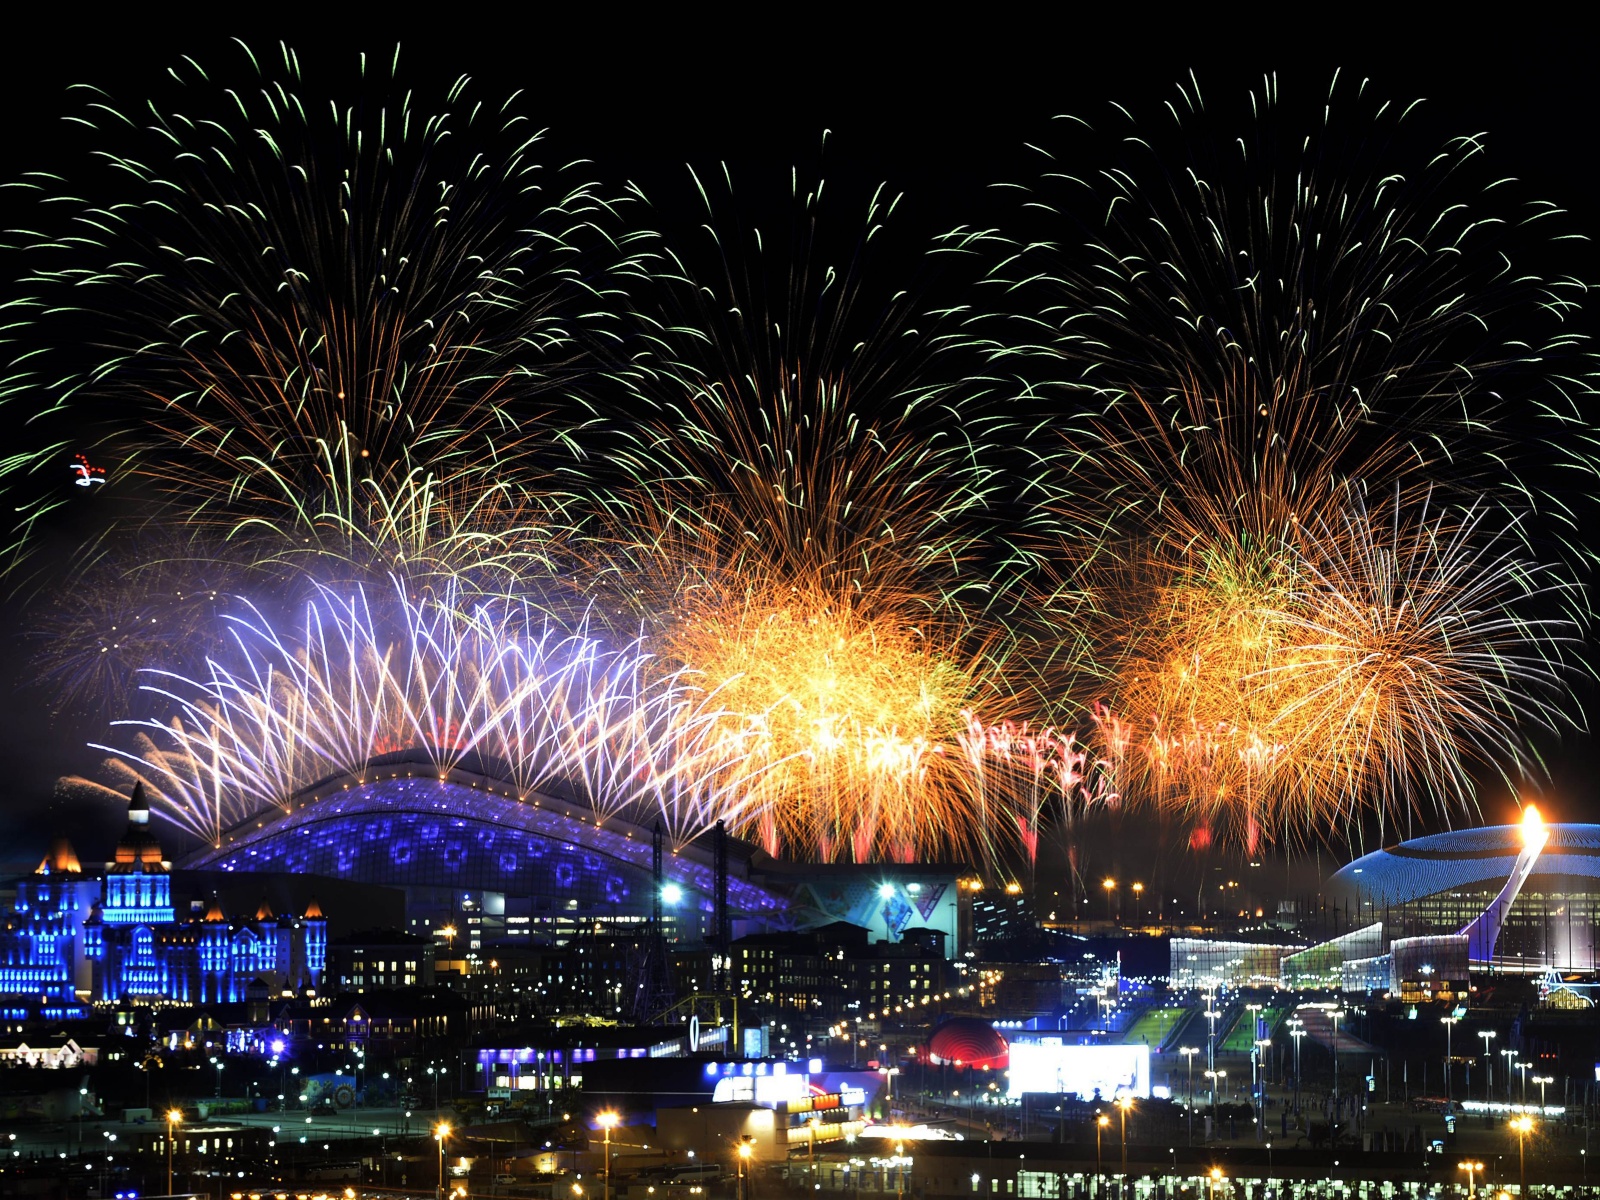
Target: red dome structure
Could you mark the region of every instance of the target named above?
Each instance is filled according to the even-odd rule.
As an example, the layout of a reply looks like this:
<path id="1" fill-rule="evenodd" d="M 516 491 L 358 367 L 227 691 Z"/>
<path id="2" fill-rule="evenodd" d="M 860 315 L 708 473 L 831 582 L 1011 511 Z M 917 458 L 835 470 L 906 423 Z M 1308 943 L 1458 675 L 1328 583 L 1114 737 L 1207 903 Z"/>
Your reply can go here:
<path id="1" fill-rule="evenodd" d="M 971 1068 L 1004 1070 L 1009 1064 L 1009 1046 L 1005 1038 L 988 1022 L 974 1017 L 955 1017 L 940 1025 L 928 1040 L 929 1062 Z"/>

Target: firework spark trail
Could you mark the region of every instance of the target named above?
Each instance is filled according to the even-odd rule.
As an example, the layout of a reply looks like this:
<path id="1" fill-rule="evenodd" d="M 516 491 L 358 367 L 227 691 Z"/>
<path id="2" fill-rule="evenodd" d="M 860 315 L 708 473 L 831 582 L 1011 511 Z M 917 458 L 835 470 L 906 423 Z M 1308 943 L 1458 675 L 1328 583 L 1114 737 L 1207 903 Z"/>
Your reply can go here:
<path id="1" fill-rule="evenodd" d="M 1252 848 L 1261 837 L 1348 824 L 1370 806 L 1387 813 L 1430 804 L 1443 811 L 1471 805 L 1474 768 L 1489 767 L 1509 780 L 1537 769 L 1525 748 L 1529 729 L 1558 729 L 1568 722 L 1560 704 L 1578 624 L 1559 610 L 1577 599 L 1557 571 L 1527 559 L 1516 531 L 1492 528 L 1493 507 L 1466 511 L 1406 504 L 1398 497 L 1374 514 L 1353 494 L 1343 505 L 1301 525 L 1295 542 L 1234 544 L 1226 554 L 1218 537 L 1205 542 L 1206 556 L 1159 592 L 1123 663 L 1122 703 L 1138 731 L 1118 777 L 1198 826 L 1221 829 Z"/>
<path id="2" fill-rule="evenodd" d="M 1596 376 L 1593 354 L 1571 323 L 1587 288 L 1573 277 L 1544 278 L 1511 258 L 1530 255 L 1511 233 L 1560 218 L 1548 204 L 1515 205 L 1504 182 L 1485 175 L 1481 139 L 1452 139 L 1442 147 L 1414 145 L 1417 113 L 1372 99 L 1367 86 L 1333 86 L 1316 128 L 1302 129 L 1270 77 L 1255 93 L 1242 131 L 1206 109 L 1196 84 L 1119 144 L 1118 158 L 1094 175 L 1073 175 L 1052 159 L 1030 199 L 1056 222 L 1048 241 L 1015 248 L 1000 273 L 1038 305 L 1019 319 L 1036 334 L 997 348 L 1006 356 L 1056 365 L 1047 385 L 1080 397 L 1085 441 L 1109 480 L 1153 449 L 1175 451 L 1145 468 L 1177 466 L 1204 440 L 1220 441 L 1249 481 L 1293 492 L 1355 478 L 1382 495 L 1399 485 L 1487 493 L 1517 510 L 1536 508 L 1555 529 L 1570 532 L 1576 518 L 1563 495 L 1518 475 L 1518 467 L 1543 458 L 1593 477 L 1596 442 L 1583 408 Z M 1082 247 L 1063 244 L 1064 214 L 1088 202 L 1103 218 Z M 1112 489 L 1112 504 L 1158 505 L 1166 488 Z M 1172 445 L 1154 448 L 1147 438 L 1162 428 Z M 1113 128 L 1131 119 L 1113 107 Z"/>
<path id="3" fill-rule="evenodd" d="M 307 89 L 296 54 L 286 47 L 275 64 L 246 51 L 253 87 L 216 84 L 192 61 L 171 73 L 179 92 L 140 111 L 118 107 L 93 90 L 81 116 L 99 171 L 72 186 L 113 195 L 106 203 L 60 196 L 60 182 L 36 176 L 24 181 L 48 210 L 76 210 L 65 236 L 12 234 L 36 295 L 15 307 L 36 319 L 10 329 L 17 352 L 0 393 L 9 405 L 29 404 L 42 444 L 4 464 L 24 519 L 16 552 L 31 549 L 30 532 L 59 502 L 51 492 L 29 496 L 63 443 L 48 430 L 97 431 L 124 521 L 156 519 L 251 542 L 256 562 L 311 557 L 320 577 L 491 577 L 507 590 L 524 571 L 544 572 L 579 497 L 552 482 L 552 470 L 578 465 L 560 418 L 540 409 L 593 373 L 601 347 L 618 337 L 613 316 L 622 282 L 639 269 L 609 200 L 589 183 L 539 163 L 541 134 L 514 106 L 473 100 L 464 77 L 446 92 L 439 112 L 425 112 L 399 79 L 399 51 L 383 70 L 362 60 L 362 102 L 342 107 Z M 33 344 L 69 316 L 106 355 L 90 369 L 53 374 Z"/>
<path id="4" fill-rule="evenodd" d="M 291 637 L 280 633 L 256 613 L 232 621 L 235 651 L 196 680 L 156 671 L 148 685 L 170 701 L 176 717 L 120 723 L 136 731 L 134 748 L 106 746 L 119 785 L 142 779 L 164 813 L 181 827 L 214 844 L 226 829 L 273 807 L 285 808 L 304 790 L 333 777 L 363 779 L 384 756 L 417 752 L 442 773 L 464 763 L 485 765 L 524 798 L 545 788 L 590 806 L 601 821 L 618 814 L 647 823 L 659 821 L 675 842 L 685 842 L 718 818 L 738 818 L 751 800 L 742 790 L 750 781 L 743 748 L 722 726 L 714 695 L 650 669 L 638 642 L 615 650 L 584 634 L 561 634 L 535 609 L 481 603 L 468 609 L 454 593 L 413 602 L 398 587 L 385 605 L 370 606 L 363 592 L 347 600 L 326 589 Z"/>
<path id="5" fill-rule="evenodd" d="M 738 827 L 773 852 L 847 858 L 936 856 L 1013 844 L 1004 794 L 990 792 L 962 757 L 963 710 L 979 707 L 996 720 L 1014 707 L 1009 632 L 990 615 L 1008 601 L 1010 564 L 992 526 L 1001 481 L 994 455 L 1010 424 L 985 408 L 957 320 L 916 309 L 913 292 L 886 286 L 870 269 L 897 200 L 881 189 L 868 198 L 862 218 L 838 220 L 821 201 L 824 188 L 790 176 L 788 237 L 746 226 L 727 172 L 717 181 L 695 176 L 711 252 L 667 240 L 653 308 L 636 315 L 653 336 L 626 380 L 635 400 L 619 433 L 613 523 L 596 554 L 595 577 L 646 624 L 661 659 L 717 693 L 728 731 L 745 742 L 753 805 Z"/>
<path id="6" fill-rule="evenodd" d="M 1528 729 L 1559 729 L 1571 723 L 1560 704 L 1579 627 L 1577 617 L 1558 614 L 1582 601 L 1559 571 L 1528 559 L 1517 531 L 1494 527 L 1495 510 L 1486 506 L 1461 512 L 1432 510 L 1424 504 L 1406 508 L 1399 501 L 1373 512 L 1357 501 L 1318 519 L 1305 545 L 1302 584 L 1289 631 L 1297 645 L 1296 662 L 1276 668 L 1296 674 L 1296 699 L 1285 705 L 1280 721 L 1298 735 L 1284 760 L 1303 772 L 1299 791 L 1320 787 L 1351 795 L 1368 792 L 1416 803 L 1429 794 L 1471 805 L 1473 765 L 1487 765 L 1508 781 L 1534 772 L 1525 748 Z"/>
<path id="7" fill-rule="evenodd" d="M 1022 373 L 1030 398 L 1054 398 L 1059 445 L 1031 445 L 1056 524 L 1047 541 L 1096 598 L 1087 608 L 1124 750 L 1096 747 L 1117 789 L 1254 844 L 1264 833 L 1317 831 L 1431 802 L 1445 810 L 1468 799 L 1470 766 L 1489 761 L 1513 774 L 1534 768 L 1528 733 L 1567 722 L 1562 703 L 1581 631 L 1591 623 L 1580 586 L 1589 553 L 1574 535 L 1598 455 L 1590 421 L 1596 358 L 1573 321 L 1586 289 L 1573 277 L 1544 278 L 1525 264 L 1558 212 L 1546 204 L 1515 205 L 1506 182 L 1483 175 L 1481 138 L 1417 146 L 1419 116 L 1336 81 L 1311 128 L 1300 129 L 1270 76 L 1255 93 L 1240 137 L 1208 108 L 1192 80 L 1151 124 L 1113 105 L 1109 156 L 1070 141 L 1101 136 L 1087 121 L 1067 122 L 1015 230 L 958 230 L 945 241 L 949 253 L 990 255 L 1011 316 L 990 344 L 994 360 Z M 1367 514 L 1367 496 L 1392 497 L 1388 523 Z M 1096 212 L 1080 241 L 1071 214 Z"/>
<path id="8" fill-rule="evenodd" d="M 389 69 L 363 80 L 381 99 L 348 107 L 312 101 L 292 50 L 238 90 L 184 65 L 179 98 L 135 117 L 94 95 L 82 116 L 116 200 L 63 198 L 60 180 L 27 180 L 45 206 L 75 214 L 67 234 L 13 236 L 33 296 L 17 303 L 0 403 L 30 404 L 32 446 L 0 463 L 23 523 L 15 551 L 24 558 L 59 499 L 29 490 L 88 428 L 112 467 L 105 484 L 70 491 L 112 515 L 70 570 L 80 586 L 111 530 L 156 529 L 260 604 L 202 670 L 167 661 L 151 694 L 175 716 L 134 722 L 138 745 L 112 754 L 201 837 L 387 754 L 490 763 L 521 793 L 564 786 L 606 818 L 660 819 L 679 840 L 721 818 L 775 852 L 825 858 L 1037 855 L 1047 825 L 1140 799 L 1240 842 L 1351 823 L 1366 811 L 1467 801 L 1474 764 L 1532 770 L 1527 731 L 1562 724 L 1576 637 L 1588 626 L 1578 496 L 1596 474 L 1592 351 L 1572 326 L 1584 286 L 1525 266 L 1526 237 L 1561 215 L 1547 205 L 1514 206 L 1502 180 L 1472 191 L 1485 149 L 1474 137 L 1413 153 L 1415 114 L 1338 85 L 1304 138 L 1268 78 L 1242 137 L 1223 136 L 1194 85 L 1085 175 L 1071 146 L 1052 156 L 1013 229 L 956 231 L 934 253 L 986 267 L 999 312 L 927 302 L 876 274 L 897 200 L 881 188 L 840 237 L 816 187 L 790 175 L 787 239 L 746 223 L 729 176 L 694 176 L 710 249 L 623 225 L 646 206 L 537 163 L 540 138 L 511 105 L 474 104 L 463 79 L 425 116 Z M 107 606 L 164 618 L 172 589 L 152 570 L 127 572 L 73 610 L 77 629 L 117 624 Z M 36 348 L 80 343 L 60 322 L 84 324 L 104 358 L 88 371 L 57 369 Z M 126 656 L 91 665 L 64 655 L 60 677 L 126 676 Z M 303 622 L 280 637 L 271 615 L 310 591 Z M 373 582 L 393 578 L 395 596 L 368 608 Z M 1089 207 L 1097 225 L 1079 238 L 1070 221 Z"/>
<path id="9" fill-rule="evenodd" d="M 33 678 L 46 686 L 52 709 L 103 715 L 106 710 L 124 716 L 143 710 L 139 673 L 154 663 L 187 669 L 200 669 L 207 655 L 221 647 L 220 603 L 242 573 L 239 567 L 212 554 L 196 554 L 192 542 L 154 531 L 126 536 L 84 558 L 80 579 L 37 608 L 27 629 Z"/>

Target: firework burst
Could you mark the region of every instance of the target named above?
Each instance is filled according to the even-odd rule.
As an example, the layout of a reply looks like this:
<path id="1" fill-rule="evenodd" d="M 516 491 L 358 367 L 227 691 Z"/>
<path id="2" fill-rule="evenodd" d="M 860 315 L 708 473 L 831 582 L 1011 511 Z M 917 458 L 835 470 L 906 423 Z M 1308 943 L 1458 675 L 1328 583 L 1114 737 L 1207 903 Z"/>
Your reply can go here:
<path id="1" fill-rule="evenodd" d="M 990 723 L 1011 715 L 1016 703 L 1009 635 L 989 614 L 1003 605 L 1012 566 L 994 532 L 999 470 L 992 458 L 1008 423 L 985 410 L 958 322 L 945 313 L 918 311 L 910 292 L 882 287 L 867 268 L 896 202 L 881 190 L 870 197 L 860 225 L 827 217 L 820 184 L 788 196 L 788 237 L 769 238 L 724 213 L 735 203 L 726 173 L 715 188 L 696 180 L 715 239 L 710 256 L 667 248 L 658 310 L 639 314 L 654 336 L 631 377 L 634 421 L 622 436 L 616 522 L 599 575 L 649 626 L 663 662 L 689 673 L 720 698 L 728 728 L 753 732 L 746 767 L 757 797 L 740 827 L 774 853 L 855 858 L 936 856 L 1015 844 L 1004 797 L 969 768 L 962 742 L 975 709 Z"/>
<path id="2" fill-rule="evenodd" d="M 1029 199 L 1027 219 L 1051 223 L 1014 242 L 963 229 L 946 242 L 953 250 L 997 249 L 1014 316 L 991 351 L 1030 379 L 1030 397 L 1051 397 L 1060 444 L 1037 451 L 1037 476 L 1051 489 L 1057 551 L 1091 584 L 1104 691 L 1128 739 L 1122 751 L 1100 747 L 1124 794 L 1226 829 L 1253 847 L 1264 832 L 1323 831 L 1371 812 L 1466 800 L 1471 766 L 1488 761 L 1513 773 L 1531 767 L 1530 729 L 1560 723 L 1559 687 L 1587 618 L 1578 585 L 1587 552 L 1574 538 L 1578 498 L 1595 474 L 1595 441 L 1584 411 L 1595 381 L 1595 358 L 1570 322 L 1585 289 L 1575 278 L 1544 278 L 1515 259 L 1561 216 L 1548 204 L 1515 205 L 1503 180 L 1482 179 L 1483 141 L 1458 138 L 1418 153 L 1418 114 L 1339 84 L 1304 131 L 1270 77 L 1252 96 L 1244 132 L 1232 137 L 1193 86 L 1105 156 L 1059 145 Z M 1092 175 L 1066 168 L 1092 155 L 1107 164 Z M 1070 137 L 1098 138 L 1090 122 L 1069 121 Z M 1363 497 L 1391 496 L 1376 520 Z M 1131 118 L 1115 107 L 1110 132 Z"/>
<path id="3" fill-rule="evenodd" d="M 296 54 L 285 47 L 275 63 L 244 51 L 254 80 L 244 88 L 215 83 L 191 61 L 172 72 L 177 94 L 136 114 L 92 92 L 78 123 L 93 146 L 79 195 L 109 194 L 106 201 L 62 199 L 56 180 L 29 179 L 46 211 L 75 210 L 64 234 L 17 238 L 32 299 L 13 307 L 37 315 L 34 325 L 12 329 L 20 344 L 3 389 L 9 405 L 29 404 L 38 446 L 9 460 L 7 475 L 25 518 L 20 543 L 57 503 L 58 488 L 32 494 L 62 454 L 63 428 L 107 461 L 112 521 L 162 521 L 252 546 L 242 557 L 260 566 L 300 560 L 321 580 L 387 575 L 475 580 L 505 591 L 527 570 L 548 571 L 550 548 L 570 524 L 571 492 L 550 481 L 573 458 L 552 398 L 579 391 L 615 330 L 605 313 L 632 264 L 612 229 L 611 207 L 590 184 L 539 162 L 541 133 L 513 104 L 475 101 L 464 78 L 428 113 L 398 81 L 398 54 L 380 70 L 362 62 L 362 103 L 335 104 L 307 90 Z M 34 343 L 96 344 L 103 355 L 90 369 L 55 373 Z M 80 337 L 52 337 L 69 317 Z"/>
<path id="4" fill-rule="evenodd" d="M 729 790 L 746 756 L 704 691 L 652 670 L 638 643 L 613 650 L 588 635 L 558 632 L 543 613 L 520 605 L 464 604 L 455 593 L 413 601 L 398 587 L 384 604 L 370 605 L 362 592 L 347 600 L 325 589 L 290 633 L 281 633 L 252 609 L 230 620 L 233 650 L 194 679 L 163 671 L 147 673 L 145 686 L 165 699 L 175 716 L 120 723 L 134 733 L 132 747 L 109 747 L 111 777 L 121 789 L 140 779 L 168 819 L 214 845 L 225 830 L 272 807 L 287 808 L 303 790 L 331 778 L 362 779 L 385 758 L 415 756 L 441 772 L 470 763 L 505 782 L 524 800 L 541 790 L 590 806 L 600 821 L 620 813 L 662 826 L 681 843 L 717 819 L 738 815 L 748 799 Z"/>

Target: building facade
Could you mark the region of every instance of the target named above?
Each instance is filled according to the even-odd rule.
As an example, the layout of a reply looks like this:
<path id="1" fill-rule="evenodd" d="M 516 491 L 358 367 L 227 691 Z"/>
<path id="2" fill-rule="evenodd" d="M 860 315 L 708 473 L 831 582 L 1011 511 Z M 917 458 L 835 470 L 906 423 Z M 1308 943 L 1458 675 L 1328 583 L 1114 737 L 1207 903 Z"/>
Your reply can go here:
<path id="1" fill-rule="evenodd" d="M 85 873 L 69 842 L 60 838 L 32 875 L 17 883 L 17 896 L 0 937 L 0 1021 L 14 1026 L 32 1019 L 59 1020 L 82 1016 L 91 989 L 92 969 L 86 946 L 85 926 L 100 897 L 101 881 Z"/>
<path id="2" fill-rule="evenodd" d="M 98 876 L 85 872 L 66 842 L 59 843 L 31 877 L 19 883 L 15 910 L 0 941 L 0 1007 L 9 1021 L 82 1015 L 86 1005 L 235 1003 L 262 996 L 300 995 L 316 988 L 323 974 L 327 950 L 327 920 L 314 900 L 301 916 L 277 916 L 264 902 L 249 920 L 231 920 L 214 899 L 201 915 L 176 910 L 172 894 L 172 866 L 149 827 L 150 809 L 141 784 L 130 797 L 127 829 L 111 861 Z"/>

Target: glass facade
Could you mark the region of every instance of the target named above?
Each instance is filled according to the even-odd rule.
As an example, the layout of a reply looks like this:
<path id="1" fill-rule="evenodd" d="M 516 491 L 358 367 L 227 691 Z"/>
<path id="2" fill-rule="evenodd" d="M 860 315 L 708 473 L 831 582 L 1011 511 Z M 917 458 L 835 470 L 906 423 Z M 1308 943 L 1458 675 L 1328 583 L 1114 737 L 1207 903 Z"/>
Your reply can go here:
<path id="1" fill-rule="evenodd" d="M 1435 937 L 1459 932 L 1495 903 L 1524 846 L 1521 826 L 1499 826 L 1432 835 L 1369 854 L 1341 869 L 1330 882 L 1330 890 L 1353 896 L 1353 914 L 1366 921 L 1381 921 L 1389 938 Z M 1600 920 L 1600 825 L 1556 824 L 1543 826 L 1550 836 L 1530 875 L 1506 911 L 1493 954 L 1477 965 L 1503 971 L 1600 970 L 1595 927 Z"/>
<path id="2" fill-rule="evenodd" d="M 1279 985 L 1282 975 L 1282 965 L 1285 957 L 1298 951 L 1303 947 L 1236 941 L 1182 938 L 1173 938 L 1170 943 L 1169 981 L 1172 988 L 1224 988 Z"/>

